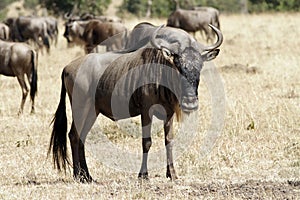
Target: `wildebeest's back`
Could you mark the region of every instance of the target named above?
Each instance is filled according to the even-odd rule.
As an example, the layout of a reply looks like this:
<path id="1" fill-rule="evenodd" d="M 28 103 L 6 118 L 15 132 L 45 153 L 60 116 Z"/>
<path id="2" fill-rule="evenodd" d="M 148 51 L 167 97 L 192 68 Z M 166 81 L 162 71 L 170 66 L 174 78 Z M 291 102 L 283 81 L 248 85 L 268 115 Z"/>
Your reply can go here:
<path id="1" fill-rule="evenodd" d="M 207 20 L 207 16 L 202 15 L 196 10 L 188 10 L 178 9 L 171 14 L 168 19 L 167 26 L 175 27 L 180 28 L 188 32 L 195 32 L 204 27 L 202 27 Z"/>
<path id="2" fill-rule="evenodd" d="M 154 25 L 147 22 L 142 22 L 134 27 L 134 28 L 129 35 L 129 36 L 126 42 L 124 49 L 128 51 L 134 51 L 148 44 L 154 31 L 158 28 L 154 26 Z"/>
<path id="3" fill-rule="evenodd" d="M 31 70 L 32 65 L 31 64 L 32 60 L 31 54 L 33 53 L 33 49 L 28 45 L 24 43 L 17 43 L 0 41 L 0 65 L 1 65 L 0 69 L 0 73 L 7 76 L 16 76 L 20 74 L 27 73 L 29 74 Z"/>
<path id="4" fill-rule="evenodd" d="M 97 45 L 112 36 L 124 32 L 122 31 L 126 31 L 126 29 L 124 25 L 120 23 L 104 22 L 102 22 L 98 20 L 91 20 L 86 26 L 83 35 L 83 37 L 88 44 L 93 45 Z"/>
<path id="5" fill-rule="evenodd" d="M 70 99 L 72 99 L 74 84 L 76 88 L 75 92 L 80 93 L 86 98 L 90 98 L 90 97 L 96 89 L 97 83 L 101 75 L 106 68 L 110 62 L 110 60 L 116 58 L 120 56 L 119 54 L 115 54 L 110 52 L 111 53 L 102 54 L 92 53 L 78 58 L 69 63 L 64 69 L 63 73 L 65 78 L 65 83 Z M 96 87 L 92 89 L 90 86 Z"/>

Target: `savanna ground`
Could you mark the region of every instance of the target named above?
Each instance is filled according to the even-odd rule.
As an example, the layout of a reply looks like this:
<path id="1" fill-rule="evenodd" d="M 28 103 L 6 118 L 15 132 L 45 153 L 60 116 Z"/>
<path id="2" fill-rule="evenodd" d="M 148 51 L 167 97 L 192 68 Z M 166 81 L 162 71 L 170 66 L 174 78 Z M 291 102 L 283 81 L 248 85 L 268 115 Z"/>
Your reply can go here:
<path id="1" fill-rule="evenodd" d="M 203 138 L 210 126 L 211 114 L 211 96 L 205 80 L 201 79 L 199 91 L 200 108 L 193 124 L 200 124 L 196 136 L 183 154 L 174 161 L 180 179 L 173 182 L 165 178 L 165 167 L 149 170 L 150 181 L 139 181 L 137 177 L 138 170 L 134 173 L 119 171 L 100 162 L 91 151 L 87 151 L 87 161 L 91 174 L 98 183 L 82 184 L 73 180 L 71 167 L 65 174 L 54 170 L 51 158 L 47 158 L 47 153 L 51 131 L 50 123 L 59 101 L 61 83 L 60 76 L 63 67 L 73 59 L 83 54 L 83 50 L 79 47 L 67 48 L 66 41 L 62 37 L 63 27 L 61 22 L 60 36 L 57 47 L 52 47 L 50 55 L 39 55 L 38 73 L 39 77 L 38 95 L 36 99 L 36 114 L 30 115 L 30 103 L 26 102 L 24 114 L 17 116 L 21 95 L 20 88 L 15 78 L 0 76 L 0 199 L 109 199 L 245 199 L 300 199 L 300 63 L 300 25 L 300 14 L 268 14 L 264 15 L 222 15 L 220 20 L 224 39 L 220 54 L 214 62 L 221 77 L 225 93 L 226 109 L 223 129 L 212 150 L 206 156 L 198 156 Z M 115 144 L 123 147 L 128 151 L 141 151 L 141 138 L 126 133 L 112 122 L 100 116 L 93 133 L 102 132 Z M 153 144 L 150 154 L 157 149 L 163 149 L 163 134 L 159 132 L 153 135 Z M 129 29 L 141 20 L 132 19 L 124 21 Z M 140 128 L 138 120 L 129 129 L 137 133 Z M 163 19 L 149 20 L 157 25 L 165 23 Z M 69 103 L 67 109 L 69 121 L 71 116 Z M 211 70 L 207 66 L 203 70 Z M 198 35 L 199 40 L 203 39 Z"/>

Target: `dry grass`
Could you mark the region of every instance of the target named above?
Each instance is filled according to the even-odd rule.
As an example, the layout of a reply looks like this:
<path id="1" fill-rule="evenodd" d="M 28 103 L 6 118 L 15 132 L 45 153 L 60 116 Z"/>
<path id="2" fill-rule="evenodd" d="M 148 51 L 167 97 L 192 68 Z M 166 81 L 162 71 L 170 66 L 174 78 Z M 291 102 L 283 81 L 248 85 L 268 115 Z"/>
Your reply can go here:
<path id="1" fill-rule="evenodd" d="M 73 181 L 71 170 L 64 174 L 59 174 L 53 169 L 51 159 L 47 159 L 47 151 L 51 130 L 49 125 L 59 100 L 60 86 L 60 75 L 63 67 L 74 58 L 84 53 L 79 47 L 68 49 L 65 41 L 61 36 L 57 47 L 52 48 L 50 55 L 39 55 L 39 91 L 36 100 L 36 115 L 29 115 L 30 107 L 28 101 L 25 105 L 25 112 L 21 117 L 16 116 L 22 95 L 16 79 L 8 77 L 0 76 L 0 186 L 0 199 L 80 199 L 84 198 L 105 199 L 111 198 L 122 199 L 180 199 L 201 198 L 205 199 L 278 198 L 298 199 L 300 195 L 300 94 L 300 38 L 299 14 L 275 14 L 277 15 L 221 16 L 221 26 L 225 39 L 219 57 L 214 61 L 222 77 L 226 96 L 226 113 L 224 129 L 213 149 L 206 157 L 199 157 L 199 150 L 204 134 L 208 130 L 211 117 L 211 97 L 205 82 L 200 82 L 200 92 L 199 131 L 193 142 L 175 164 L 180 179 L 174 183 L 165 179 L 165 168 L 150 170 L 150 182 L 139 182 L 136 174 L 117 171 L 102 164 L 94 158 L 91 152 L 87 152 L 87 161 L 92 175 L 98 182 L 91 184 L 81 184 Z M 135 151 L 141 151 L 140 138 L 131 135 L 121 134 L 123 130 L 101 116 L 92 132 L 103 131 L 116 144 L 125 149 Z M 159 128 L 154 135 L 154 144 L 150 152 L 163 148 L 163 139 Z M 129 129 L 138 134 L 139 120 L 130 124 Z M 125 23 L 130 29 L 140 20 L 131 20 Z M 156 24 L 163 24 L 165 20 L 150 20 Z M 68 106 L 68 115 L 70 120 L 70 110 Z M 60 36 L 64 33 L 61 28 Z"/>

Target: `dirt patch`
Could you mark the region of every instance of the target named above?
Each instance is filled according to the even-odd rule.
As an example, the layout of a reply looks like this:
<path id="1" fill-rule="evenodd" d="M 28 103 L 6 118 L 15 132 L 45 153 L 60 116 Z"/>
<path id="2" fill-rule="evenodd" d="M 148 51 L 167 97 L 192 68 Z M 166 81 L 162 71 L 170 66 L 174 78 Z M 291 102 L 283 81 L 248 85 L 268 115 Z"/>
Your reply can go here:
<path id="1" fill-rule="evenodd" d="M 202 183 L 192 183 L 182 186 L 185 184 L 180 184 L 177 189 L 181 190 L 180 193 L 183 194 L 185 193 L 188 197 L 210 197 L 222 199 L 234 198 L 245 199 L 263 199 L 267 198 L 282 199 L 298 199 L 300 196 L 300 188 L 299 181 L 274 182 L 268 181 L 269 182 L 253 180 L 249 180 L 242 183 L 210 183 L 206 184 Z M 169 189 L 170 185 L 162 186 L 161 185 L 153 189 L 154 188 L 150 189 L 157 194 L 161 194 L 164 191 Z"/>
<path id="2" fill-rule="evenodd" d="M 220 71 L 230 73 L 230 72 L 237 73 L 241 73 L 254 74 L 261 73 L 261 71 L 258 67 L 252 66 L 247 66 L 242 64 L 236 63 L 229 65 L 225 65 L 221 67 L 220 66 Z"/>

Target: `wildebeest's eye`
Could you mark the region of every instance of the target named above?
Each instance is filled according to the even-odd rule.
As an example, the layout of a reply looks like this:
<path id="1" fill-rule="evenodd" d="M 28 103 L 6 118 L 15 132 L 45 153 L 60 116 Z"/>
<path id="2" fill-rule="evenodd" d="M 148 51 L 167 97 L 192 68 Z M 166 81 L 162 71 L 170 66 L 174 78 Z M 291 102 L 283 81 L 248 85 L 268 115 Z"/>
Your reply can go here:
<path id="1" fill-rule="evenodd" d="M 173 55 L 174 59 L 174 63 L 176 67 L 179 71 L 181 73 L 182 73 L 182 69 L 181 69 L 183 61 L 181 57 L 179 55 L 175 54 Z"/>

